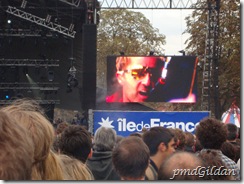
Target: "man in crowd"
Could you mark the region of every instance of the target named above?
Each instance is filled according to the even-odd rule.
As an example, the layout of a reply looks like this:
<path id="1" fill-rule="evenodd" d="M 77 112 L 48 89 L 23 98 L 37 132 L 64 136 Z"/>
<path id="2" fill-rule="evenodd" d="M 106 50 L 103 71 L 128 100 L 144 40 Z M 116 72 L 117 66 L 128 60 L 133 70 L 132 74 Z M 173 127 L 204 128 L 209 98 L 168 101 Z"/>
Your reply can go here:
<path id="1" fill-rule="evenodd" d="M 168 156 L 169 156 L 175 152 L 175 148 L 176 144 L 175 142 L 174 135 L 170 130 L 164 127 L 152 127 L 152 128 L 143 134 L 143 140 L 149 148 L 150 152 L 150 162 L 149 166 L 146 171 L 146 179 L 149 180 L 157 180 L 158 178 L 158 170 Z"/>
<path id="2" fill-rule="evenodd" d="M 202 180 L 206 178 L 207 177 L 203 175 L 199 175 L 202 173 L 198 172 L 192 174 L 192 171 L 205 166 L 202 160 L 198 157 L 195 154 L 183 151 L 180 151 L 168 157 L 162 165 L 159 170 L 159 174 L 158 179 L 161 180 Z M 185 170 L 187 172 L 181 172 Z"/>
<path id="3" fill-rule="evenodd" d="M 196 136 L 197 138 L 200 142 L 203 147 L 203 149 L 199 152 L 205 152 L 209 150 L 213 150 L 217 151 L 227 169 L 233 169 L 234 173 L 233 175 L 236 180 L 240 180 L 240 171 L 235 162 L 226 156 L 221 152 L 221 148 L 222 144 L 226 141 L 227 137 L 227 129 L 224 124 L 220 121 L 214 118 L 207 117 L 207 118 L 202 119 L 198 125 L 196 127 Z"/>
<path id="4" fill-rule="evenodd" d="M 236 159 L 235 157 L 236 161 L 235 159 L 236 163 L 240 158 L 240 145 L 241 144 L 237 143 L 237 137 L 239 136 L 238 133 L 238 128 L 235 124 L 229 123 L 224 125 L 227 127 L 227 141 L 229 142 L 235 147 L 236 151 L 235 154 L 236 152 Z"/>
<path id="5" fill-rule="evenodd" d="M 60 152 L 66 154 L 79 160 L 84 163 L 86 163 L 87 159 L 92 156 L 92 139 L 89 133 L 86 129 L 79 125 L 69 125 L 62 133 L 59 139 L 59 144 L 58 146 L 60 150 Z"/>
<path id="6" fill-rule="evenodd" d="M 122 139 L 115 147 L 113 151 L 112 158 L 113 164 L 115 168 L 121 179 L 122 180 L 144 180 L 145 178 L 145 172 L 148 166 L 150 157 L 149 154 L 149 150 L 147 146 L 140 137 L 136 136 L 129 136 L 127 137 Z"/>
<path id="7" fill-rule="evenodd" d="M 95 180 L 118 180 L 120 179 L 113 167 L 112 160 L 112 151 L 116 143 L 117 136 L 115 130 L 111 128 L 100 126 L 96 131 L 94 136 L 93 145 L 93 152 L 92 157 L 87 160 L 87 165 L 92 172 L 94 176 Z"/>

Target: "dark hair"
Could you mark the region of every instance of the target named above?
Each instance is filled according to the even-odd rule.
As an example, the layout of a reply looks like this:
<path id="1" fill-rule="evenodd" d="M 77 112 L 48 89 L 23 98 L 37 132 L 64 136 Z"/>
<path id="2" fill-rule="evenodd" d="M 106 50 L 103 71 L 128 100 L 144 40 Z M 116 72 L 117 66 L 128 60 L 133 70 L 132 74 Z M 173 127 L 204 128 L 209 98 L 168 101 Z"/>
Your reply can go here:
<path id="1" fill-rule="evenodd" d="M 177 146 L 177 150 L 184 150 L 186 140 L 185 139 L 185 134 L 181 129 L 177 128 L 174 129 L 175 136 L 175 138 L 176 136 L 179 141 L 179 144 Z"/>
<path id="2" fill-rule="evenodd" d="M 238 129 L 236 125 L 234 124 L 229 123 L 224 125 L 226 126 L 228 131 L 226 132 L 228 132 L 227 135 L 227 140 L 232 141 L 236 139 L 238 134 Z"/>
<path id="3" fill-rule="evenodd" d="M 185 132 L 185 145 L 188 146 L 192 147 L 194 144 L 194 138 L 193 134 L 189 132 Z"/>
<path id="4" fill-rule="evenodd" d="M 198 139 L 196 137 L 195 143 L 193 147 L 193 151 L 196 152 L 198 152 L 202 150 L 203 148 L 203 147 Z"/>
<path id="5" fill-rule="evenodd" d="M 150 157 L 149 152 L 149 150 L 147 146 L 143 141 L 142 139 L 136 136 L 129 136 L 124 138 L 115 146 L 115 147 L 112 154 L 112 161 L 114 166 L 120 177 L 126 178 L 136 179 L 145 176 L 145 172 L 148 166 Z"/>
<path id="6" fill-rule="evenodd" d="M 168 147 L 168 143 L 174 138 L 174 134 L 168 129 L 164 127 L 153 127 L 148 130 L 148 131 L 143 134 L 142 138 L 144 142 L 145 142 L 148 147 L 150 151 L 150 155 L 152 156 L 156 154 L 157 153 L 159 144 L 162 142 Z"/>
<path id="7" fill-rule="evenodd" d="M 185 147 L 184 151 L 190 152 L 194 152 L 195 146 L 194 148 L 195 143 L 195 139 L 192 133 L 189 132 L 185 132 Z"/>
<path id="8" fill-rule="evenodd" d="M 227 137 L 227 130 L 223 123 L 220 121 L 214 118 L 207 117 L 207 118 L 202 119 L 198 125 L 196 127 L 196 136 L 200 142 L 203 147 L 203 148 L 210 149 L 220 149 L 223 142 L 225 142 Z"/>
<path id="9" fill-rule="evenodd" d="M 65 129 L 61 135 L 59 142 L 59 147 L 61 152 L 68 155 L 78 159 L 79 160 L 83 162 L 85 162 L 87 159 L 92 147 L 92 140 L 90 135 L 88 131 L 82 127 L 78 125 L 70 125 Z"/>
<path id="10" fill-rule="evenodd" d="M 236 152 L 241 150 L 237 150 L 236 145 L 235 147 L 232 143 L 228 142 L 224 142 L 221 147 L 221 150 L 224 155 L 236 162 L 237 162 L 236 158 L 237 154 L 238 153 Z"/>

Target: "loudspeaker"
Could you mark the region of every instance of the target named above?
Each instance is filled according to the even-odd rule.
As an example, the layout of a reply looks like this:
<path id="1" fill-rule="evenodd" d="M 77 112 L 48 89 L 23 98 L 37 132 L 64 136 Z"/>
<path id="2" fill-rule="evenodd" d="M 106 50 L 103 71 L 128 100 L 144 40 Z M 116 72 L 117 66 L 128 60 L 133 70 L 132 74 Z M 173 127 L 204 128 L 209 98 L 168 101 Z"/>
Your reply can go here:
<path id="1" fill-rule="evenodd" d="M 96 56 L 97 48 L 97 28 L 96 24 L 83 24 L 82 31 L 82 58 L 83 68 L 82 81 L 81 96 L 81 105 L 83 110 L 94 109 L 95 109 L 96 101 L 96 62 L 97 54 Z"/>

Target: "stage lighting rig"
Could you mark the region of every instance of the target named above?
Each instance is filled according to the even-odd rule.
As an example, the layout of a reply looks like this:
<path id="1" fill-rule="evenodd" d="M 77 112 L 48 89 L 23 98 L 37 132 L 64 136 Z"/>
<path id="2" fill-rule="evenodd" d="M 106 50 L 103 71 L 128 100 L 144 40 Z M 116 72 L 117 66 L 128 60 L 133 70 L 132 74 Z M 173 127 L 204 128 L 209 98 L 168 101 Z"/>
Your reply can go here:
<path id="1" fill-rule="evenodd" d="M 52 22 L 51 19 L 51 15 L 46 15 L 48 16 L 44 19 L 26 12 L 16 8 L 17 7 L 8 6 L 7 10 L 5 11 L 8 13 L 21 18 L 42 26 L 54 31 L 58 32 L 64 35 L 74 38 L 76 33 L 76 31 L 70 31 L 70 29 L 60 25 Z"/>

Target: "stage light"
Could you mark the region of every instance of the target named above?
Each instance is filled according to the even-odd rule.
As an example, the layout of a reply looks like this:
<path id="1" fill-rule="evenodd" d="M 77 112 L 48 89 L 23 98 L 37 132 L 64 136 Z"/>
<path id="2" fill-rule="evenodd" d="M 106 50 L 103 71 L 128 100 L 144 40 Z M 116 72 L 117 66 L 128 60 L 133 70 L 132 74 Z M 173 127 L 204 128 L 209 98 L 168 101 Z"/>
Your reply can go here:
<path id="1" fill-rule="evenodd" d="M 72 22 L 69 27 L 69 31 L 72 32 L 74 29 L 74 24 Z"/>
<path id="2" fill-rule="evenodd" d="M 120 51 L 120 55 L 123 56 L 125 55 L 125 52 L 124 51 Z"/>
<path id="3" fill-rule="evenodd" d="M 23 0 L 21 6 L 21 8 L 25 9 L 24 8 L 26 7 L 27 1 L 25 0 Z"/>
<path id="4" fill-rule="evenodd" d="M 24 75 L 28 76 L 28 67 L 26 65 L 23 69 L 23 71 Z"/>
<path id="5" fill-rule="evenodd" d="M 69 87 L 74 87 L 74 88 L 78 86 L 78 81 L 73 75 L 69 74 L 68 73 L 67 84 Z"/>
<path id="6" fill-rule="evenodd" d="M 75 76 L 76 76 L 76 69 L 73 65 L 73 62 L 72 65 L 69 70 L 67 78 L 67 88 L 66 92 L 68 93 L 72 92 L 72 88 L 74 88 L 78 86 L 78 81 Z"/>
<path id="7" fill-rule="evenodd" d="M 3 100 L 10 100 L 11 99 L 13 95 L 13 91 L 12 90 L 8 90 L 4 89 L 3 92 L 3 96 L 1 96 L 5 99 Z"/>
<path id="8" fill-rule="evenodd" d="M 149 54 L 149 56 L 153 56 L 154 55 L 154 51 L 150 51 Z"/>
<path id="9" fill-rule="evenodd" d="M 48 81 L 51 82 L 54 80 L 54 71 L 53 70 L 49 70 L 48 73 Z"/>
<path id="10" fill-rule="evenodd" d="M 72 89 L 69 83 L 68 82 L 66 92 L 69 93 L 73 92 L 72 91 Z"/>
<path id="11" fill-rule="evenodd" d="M 51 19 L 52 16 L 48 14 L 47 15 L 45 21 L 48 23 L 50 23 Z"/>
<path id="12" fill-rule="evenodd" d="M 185 51 L 184 50 L 180 50 L 179 53 L 182 53 L 183 56 L 185 56 Z"/>

